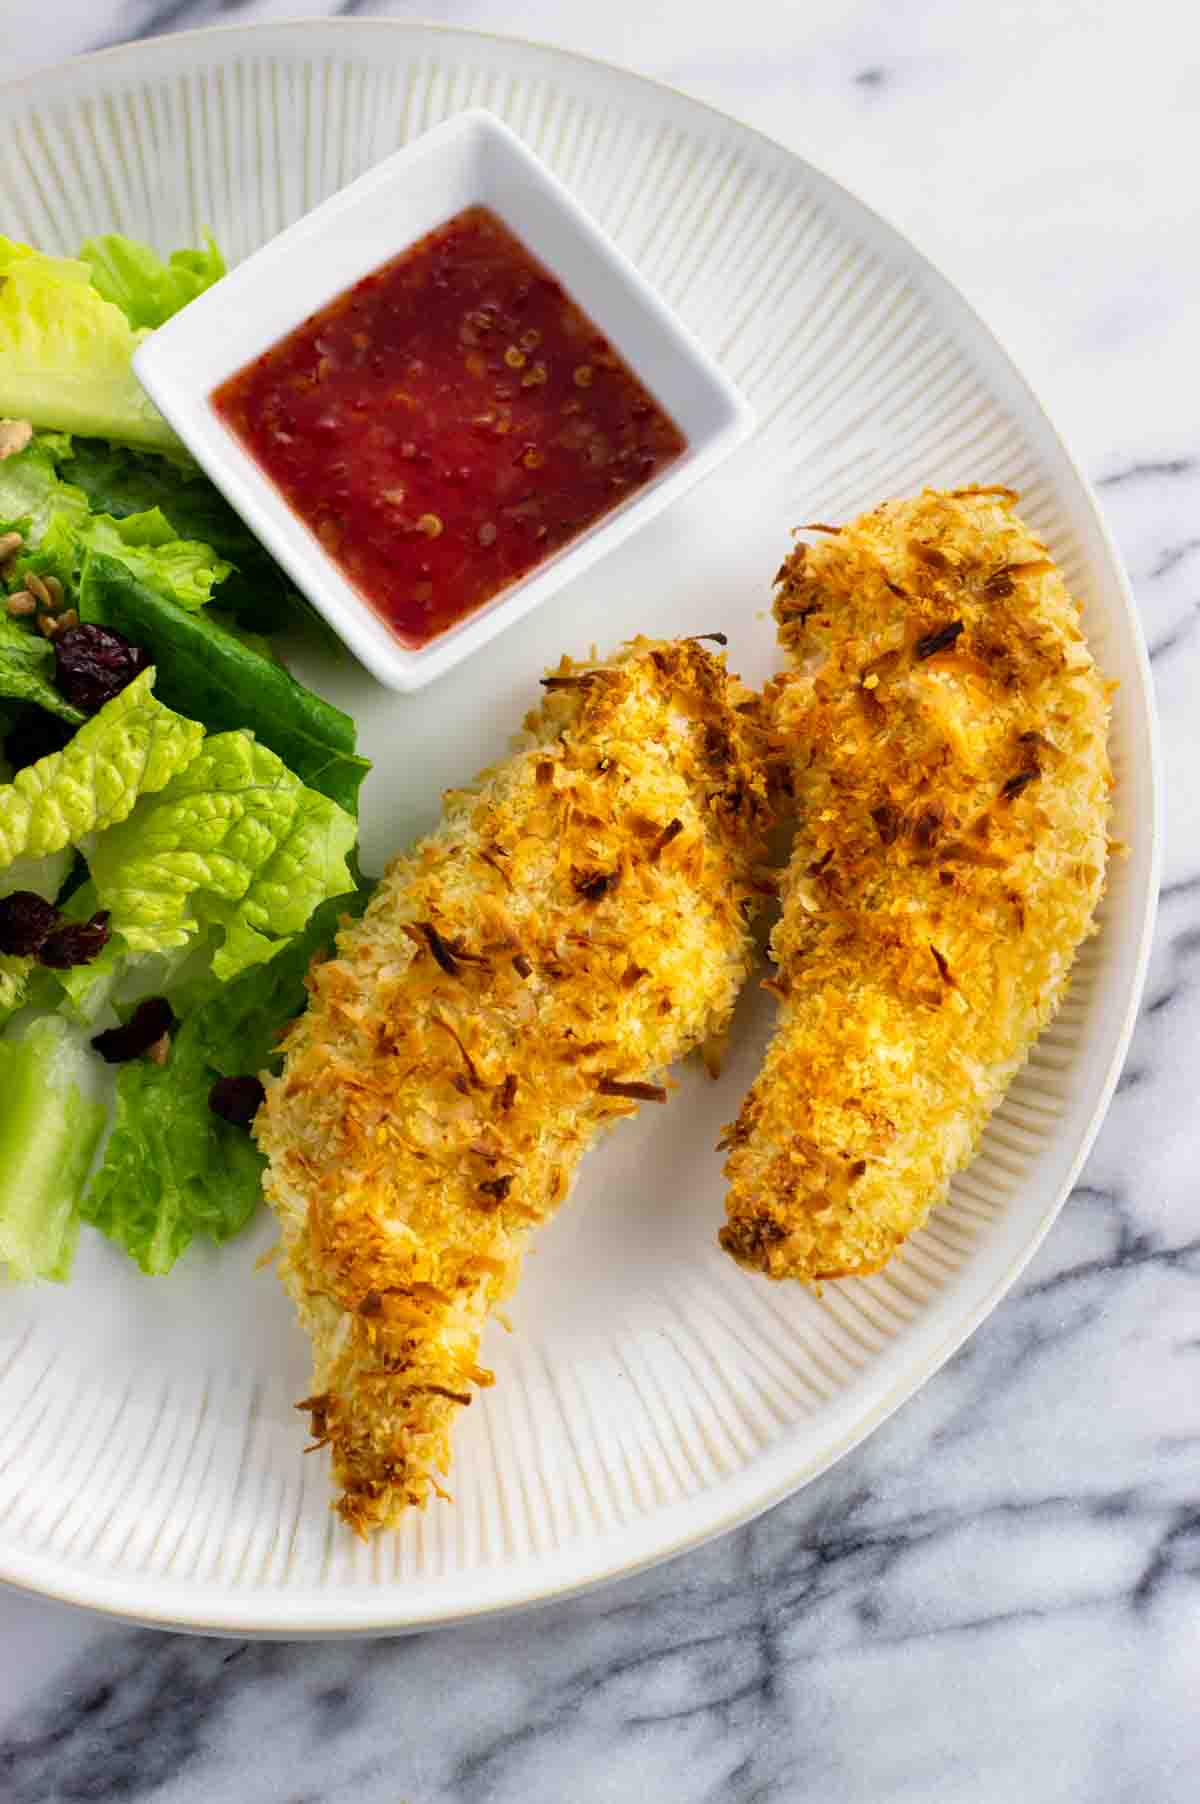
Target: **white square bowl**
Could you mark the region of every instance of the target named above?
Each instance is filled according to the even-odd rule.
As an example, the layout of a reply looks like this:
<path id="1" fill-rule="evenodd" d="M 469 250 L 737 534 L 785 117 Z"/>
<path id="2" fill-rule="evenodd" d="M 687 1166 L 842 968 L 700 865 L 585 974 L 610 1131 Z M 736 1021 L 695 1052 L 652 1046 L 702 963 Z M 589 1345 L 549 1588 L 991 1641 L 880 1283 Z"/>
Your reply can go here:
<path id="1" fill-rule="evenodd" d="M 491 640 L 706 475 L 752 430 L 754 416 L 722 371 L 562 185 L 505 125 L 484 110 L 469 110 L 448 120 L 384 161 L 272 240 L 141 344 L 133 360 L 137 376 L 185 445 L 267 548 L 373 675 L 396 691 L 417 690 Z M 491 208 L 563 285 L 680 427 L 687 441 L 684 453 L 633 496 L 474 612 L 418 649 L 404 646 L 335 562 L 213 408 L 212 390 L 345 290 L 460 211 L 474 204 Z"/>

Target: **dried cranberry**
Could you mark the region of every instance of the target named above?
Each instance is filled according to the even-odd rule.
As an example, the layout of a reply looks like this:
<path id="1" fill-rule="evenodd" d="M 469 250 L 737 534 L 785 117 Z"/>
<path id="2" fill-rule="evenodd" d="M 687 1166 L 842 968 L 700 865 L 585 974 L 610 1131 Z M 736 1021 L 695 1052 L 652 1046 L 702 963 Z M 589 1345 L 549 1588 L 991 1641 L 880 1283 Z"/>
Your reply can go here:
<path id="1" fill-rule="evenodd" d="M 7 734 L 5 741 L 5 756 L 15 772 L 22 769 L 63 748 L 74 734 L 75 728 L 39 707 L 30 707 L 23 710 Z"/>
<path id="2" fill-rule="evenodd" d="M 256 1076 L 235 1076 L 218 1079 L 209 1091 L 209 1109 L 233 1126 L 249 1127 L 265 1097 L 264 1087 Z"/>
<path id="3" fill-rule="evenodd" d="M 38 956 L 41 964 L 53 969 L 67 969 L 92 962 L 110 939 L 109 911 L 100 911 L 87 922 L 66 922 L 54 930 L 41 946 Z"/>
<path id="4" fill-rule="evenodd" d="M 91 1045 L 107 1063 L 124 1063 L 147 1052 L 169 1032 L 174 1022 L 173 1012 L 164 997 L 154 997 L 141 1002 L 128 1022 L 100 1033 L 92 1038 Z"/>
<path id="5" fill-rule="evenodd" d="M 15 891 L 0 900 L 0 952 L 21 956 L 32 956 L 38 953 L 58 924 L 60 917 L 57 908 L 38 894 L 28 891 Z"/>
<path id="6" fill-rule="evenodd" d="M 120 633 L 99 625 L 85 623 L 55 634 L 53 641 L 56 663 L 56 683 L 63 696 L 75 706 L 90 714 L 98 711 L 150 664 L 150 658 L 143 648 L 130 642 Z"/>

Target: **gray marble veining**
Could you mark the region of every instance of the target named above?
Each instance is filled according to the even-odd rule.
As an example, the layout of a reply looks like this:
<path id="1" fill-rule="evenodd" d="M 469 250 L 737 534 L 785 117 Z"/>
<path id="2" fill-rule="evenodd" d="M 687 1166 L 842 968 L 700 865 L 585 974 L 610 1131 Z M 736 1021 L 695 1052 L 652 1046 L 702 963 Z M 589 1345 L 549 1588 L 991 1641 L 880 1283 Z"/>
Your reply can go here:
<path id="1" fill-rule="evenodd" d="M 1154 662 L 1165 746 L 1167 842 L 1159 928 L 1144 1008 L 1117 1098 L 1079 1187 L 1020 1286 L 940 1375 L 835 1471 L 751 1527 L 641 1578 L 508 1621 L 391 1642 L 296 1646 L 232 1643 L 124 1629 L 20 1597 L 0 1597 L 0 1801 L 10 1804 L 89 1798 L 216 1804 L 560 1804 L 716 1804 L 893 1804 L 1188 1804 L 1200 1794 L 1200 1235 L 1195 1154 L 1200 1073 L 1200 429 L 1195 304 L 1200 255 L 1195 169 L 1200 21 L 1167 1 L 1023 0 L 984 10 L 941 0 L 823 0 L 561 5 L 555 0 L 332 7 L 301 0 L 5 0 L 7 73 L 125 37 L 209 23 L 346 11 L 411 13 L 555 40 L 668 78 L 794 144 L 881 208 L 935 257 L 1006 339 L 1096 481 L 1134 582 Z"/>

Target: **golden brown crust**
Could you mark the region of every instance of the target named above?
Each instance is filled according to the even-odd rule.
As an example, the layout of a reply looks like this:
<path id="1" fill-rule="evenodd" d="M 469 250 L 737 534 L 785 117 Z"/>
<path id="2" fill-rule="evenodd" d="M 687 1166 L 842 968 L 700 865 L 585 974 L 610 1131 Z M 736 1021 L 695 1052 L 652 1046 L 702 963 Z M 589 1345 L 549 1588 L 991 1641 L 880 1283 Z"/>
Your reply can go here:
<path id="1" fill-rule="evenodd" d="M 521 751 L 466 790 L 450 792 L 441 828 L 391 864 L 362 920 L 340 932 L 337 957 L 312 972 L 310 1007 L 288 1036 L 283 1074 L 271 1084 L 255 1130 L 270 1162 L 265 1187 L 283 1226 L 282 1274 L 314 1343 L 315 1375 L 308 1408 L 316 1442 L 330 1444 L 344 1519 L 362 1533 L 425 1501 L 448 1465 L 450 1426 L 475 1386 L 491 1382 L 476 1360 L 485 1312 L 514 1286 L 526 1234 L 564 1200 L 581 1154 L 603 1126 L 634 1112 L 668 1064 L 723 1030 L 752 957 L 747 924 L 766 813 L 761 737 L 752 700 L 718 660 L 695 642 L 637 642 L 610 665 L 559 665 Z"/>
<path id="2" fill-rule="evenodd" d="M 722 1245 L 741 1262 L 774 1276 L 817 1280 L 876 1272 L 945 1195 L 950 1177 L 970 1159 L 982 1127 L 1060 1000 L 1103 889 L 1110 776 L 1106 750 L 1108 697 L 1080 631 L 1078 612 L 1044 546 L 1015 516 L 1013 491 L 993 487 L 892 502 L 792 553 L 778 574 L 775 613 L 794 666 L 768 688 L 768 714 L 791 775 L 799 826 L 772 945 L 781 1018 L 762 1071 L 726 1137 L 730 1186 Z"/>

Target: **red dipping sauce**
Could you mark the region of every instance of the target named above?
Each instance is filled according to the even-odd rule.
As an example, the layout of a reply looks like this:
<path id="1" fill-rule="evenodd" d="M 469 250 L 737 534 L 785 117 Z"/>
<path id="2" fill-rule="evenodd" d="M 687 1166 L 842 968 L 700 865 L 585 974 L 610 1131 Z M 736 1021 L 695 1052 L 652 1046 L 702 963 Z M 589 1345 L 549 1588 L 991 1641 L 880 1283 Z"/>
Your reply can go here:
<path id="1" fill-rule="evenodd" d="M 683 433 L 560 285 L 490 210 L 475 206 L 459 214 L 347 291 L 213 391 L 215 408 L 347 576 L 408 647 L 421 646 L 526 574 L 647 483 L 686 449 Z"/>

